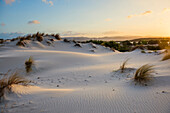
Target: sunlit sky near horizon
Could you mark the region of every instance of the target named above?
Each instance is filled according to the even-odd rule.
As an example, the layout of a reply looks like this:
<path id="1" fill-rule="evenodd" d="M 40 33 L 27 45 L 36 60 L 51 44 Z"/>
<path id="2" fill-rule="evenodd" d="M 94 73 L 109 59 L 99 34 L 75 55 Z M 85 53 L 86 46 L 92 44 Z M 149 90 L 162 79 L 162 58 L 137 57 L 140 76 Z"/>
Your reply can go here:
<path id="1" fill-rule="evenodd" d="M 38 31 L 48 33 L 59 33 L 63 36 L 84 36 L 91 37 L 114 36 L 170 36 L 170 0 L 0 0 L 0 34 L 27 34 L 34 33 Z"/>

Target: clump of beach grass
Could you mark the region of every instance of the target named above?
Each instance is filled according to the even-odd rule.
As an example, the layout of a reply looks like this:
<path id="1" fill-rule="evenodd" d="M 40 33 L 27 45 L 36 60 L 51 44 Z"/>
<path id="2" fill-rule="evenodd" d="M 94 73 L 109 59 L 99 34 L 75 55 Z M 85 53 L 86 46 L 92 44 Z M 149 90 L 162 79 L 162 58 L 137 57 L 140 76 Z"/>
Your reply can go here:
<path id="1" fill-rule="evenodd" d="M 33 57 L 30 56 L 28 60 L 25 61 L 25 68 L 27 73 L 30 73 L 28 72 L 32 71 L 32 66 L 34 63 Z"/>
<path id="2" fill-rule="evenodd" d="M 125 60 L 120 67 L 121 73 L 123 73 L 126 67 L 127 63 L 129 60 L 129 58 Z"/>
<path id="3" fill-rule="evenodd" d="M 141 50 L 141 53 L 147 53 L 143 50 Z"/>
<path id="4" fill-rule="evenodd" d="M 9 76 L 7 75 L 9 74 L 4 74 L 2 78 L 1 80 L 0 78 L 0 99 L 3 97 L 6 91 L 11 92 L 11 89 L 12 85 L 18 84 L 25 85 L 29 85 L 27 84 L 31 81 L 29 81 L 25 78 L 20 76 L 17 72 L 13 73 Z"/>
<path id="5" fill-rule="evenodd" d="M 136 70 L 134 77 L 134 81 L 137 83 L 138 83 L 142 84 L 147 82 L 150 81 L 153 76 L 154 68 L 153 69 L 154 65 L 153 65 L 146 64 L 142 66 Z"/>

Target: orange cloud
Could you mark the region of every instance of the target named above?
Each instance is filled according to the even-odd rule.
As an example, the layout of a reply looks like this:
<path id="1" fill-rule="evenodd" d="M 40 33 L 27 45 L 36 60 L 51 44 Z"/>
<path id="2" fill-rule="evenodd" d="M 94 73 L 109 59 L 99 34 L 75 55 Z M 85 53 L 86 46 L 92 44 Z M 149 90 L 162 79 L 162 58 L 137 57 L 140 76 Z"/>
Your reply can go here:
<path id="1" fill-rule="evenodd" d="M 136 16 L 138 15 L 129 15 L 128 18 L 131 18 Z"/>
<path id="2" fill-rule="evenodd" d="M 15 2 L 15 0 L 4 0 L 6 4 L 12 4 L 10 3 Z"/>
<path id="3" fill-rule="evenodd" d="M 37 20 L 32 20 L 34 21 L 29 21 L 28 24 L 39 24 L 41 23 Z"/>
<path id="4" fill-rule="evenodd" d="M 153 12 L 151 11 L 146 11 L 143 13 L 139 15 L 144 15 L 151 14 Z"/>
<path id="5" fill-rule="evenodd" d="M 147 15 L 152 13 L 152 11 L 145 11 L 144 13 L 131 15 L 127 16 L 127 18 L 130 18 L 138 16 L 142 16 Z"/>

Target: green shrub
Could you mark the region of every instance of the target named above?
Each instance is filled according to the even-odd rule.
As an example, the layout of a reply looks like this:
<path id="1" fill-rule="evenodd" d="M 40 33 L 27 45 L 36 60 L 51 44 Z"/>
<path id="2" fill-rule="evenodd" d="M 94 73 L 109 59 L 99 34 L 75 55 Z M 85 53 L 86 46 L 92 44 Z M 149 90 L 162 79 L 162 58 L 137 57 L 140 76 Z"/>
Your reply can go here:
<path id="1" fill-rule="evenodd" d="M 127 40 L 120 43 L 124 44 L 123 45 L 127 46 L 131 46 L 133 44 L 129 41 Z"/>
<path id="2" fill-rule="evenodd" d="M 148 44 L 159 44 L 159 40 L 150 40 L 149 39 Z"/>
<path id="3" fill-rule="evenodd" d="M 148 41 L 144 40 L 143 40 L 140 42 L 144 45 L 147 45 L 148 43 Z"/>
<path id="4" fill-rule="evenodd" d="M 161 50 L 161 47 L 159 46 L 147 46 L 147 49 L 150 50 Z"/>

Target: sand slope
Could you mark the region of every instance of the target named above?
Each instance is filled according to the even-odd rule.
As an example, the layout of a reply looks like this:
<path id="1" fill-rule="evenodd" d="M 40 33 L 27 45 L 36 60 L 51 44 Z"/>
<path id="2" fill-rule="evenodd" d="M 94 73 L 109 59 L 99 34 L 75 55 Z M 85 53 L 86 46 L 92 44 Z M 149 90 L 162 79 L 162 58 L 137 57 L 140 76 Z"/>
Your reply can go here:
<path id="1" fill-rule="evenodd" d="M 5 99 L 0 105 L 2 111 L 12 113 L 169 113 L 170 111 L 170 69 L 170 61 L 160 61 L 163 55 L 155 55 L 155 53 L 142 54 L 139 49 L 132 52 L 121 53 L 119 52 L 114 52 L 107 48 L 97 45 L 97 48 L 92 48 L 91 44 L 82 44 L 82 48 L 74 47 L 74 43 L 66 43 L 62 41 L 55 41 L 52 46 L 49 46 L 44 43 L 34 42 L 27 41 L 27 47 L 16 47 L 14 42 L 0 48 L 0 73 L 5 73 L 10 69 L 13 71 L 17 70 L 27 78 L 33 81 L 32 86 L 25 87 L 16 85 L 14 85 L 12 89 L 14 93 L 8 94 L 6 95 Z M 155 76 L 152 82 L 146 86 L 135 85 L 132 79 L 134 73 L 137 68 L 147 63 L 155 65 Z M 26 74 L 24 64 L 25 60 L 31 56 L 35 59 L 35 64 L 33 70 L 30 74 Z M 130 58 L 127 66 L 133 70 L 128 70 L 124 73 L 115 72 L 120 66 L 120 65 L 126 58 Z M 96 51 L 94 53 L 90 50 Z"/>

